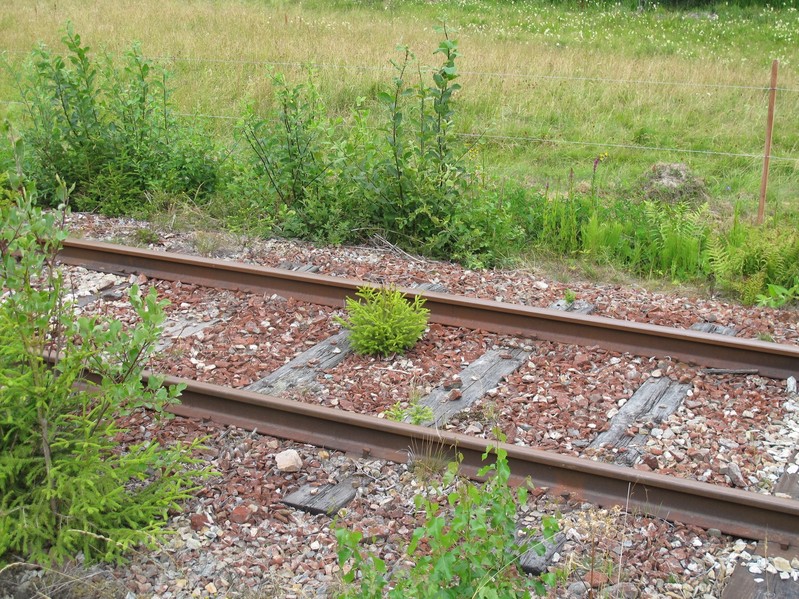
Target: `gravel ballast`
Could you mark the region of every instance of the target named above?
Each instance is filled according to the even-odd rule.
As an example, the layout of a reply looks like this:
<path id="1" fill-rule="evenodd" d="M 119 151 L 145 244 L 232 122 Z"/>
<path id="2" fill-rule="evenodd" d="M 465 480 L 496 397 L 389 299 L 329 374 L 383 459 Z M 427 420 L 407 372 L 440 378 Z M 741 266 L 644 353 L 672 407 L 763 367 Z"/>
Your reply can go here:
<path id="1" fill-rule="evenodd" d="M 647 435 L 637 468 L 769 494 L 781 475 L 799 467 L 794 454 L 799 436 L 799 402 L 783 382 L 752 375 L 713 375 L 679 362 L 433 325 L 419 344 L 402 357 L 374 358 L 351 355 L 317 377 L 318 389 L 312 393 L 297 388 L 287 394 L 293 399 L 382 417 L 458 377 L 462 370 L 488 350 L 522 348 L 531 354 L 521 367 L 446 424 L 448 428 L 491 439 L 498 428 L 511 443 L 613 462 L 613 449 L 588 446 L 646 379 L 666 377 L 691 388 L 677 410 L 662 422 L 634 422 L 634 433 Z M 168 524 L 172 533 L 158 550 L 134 553 L 128 565 L 94 570 L 96 578 L 113 578 L 124 587 L 123 597 L 329 597 L 341 584 L 333 529 L 338 525 L 363 530 L 366 544 L 392 567 L 403 560 L 402 551 L 423 515 L 416 512 L 413 498 L 421 493 L 446 503 L 436 473 L 428 474 L 421 463 L 396 464 L 354 458 L 237 429 L 178 418 L 158 424 L 146 414 L 128 422 L 128 442 L 155 437 L 167 443 L 206 436 L 204 455 L 217 474 Z M 702 321 L 735 328 L 739 337 L 769 337 L 780 343 L 799 344 L 797 311 L 738 306 L 721 300 L 579 281 L 560 282 L 531 271 L 473 271 L 451 264 L 418 259 L 387 248 L 323 248 L 282 240 L 244 242 L 221 237 L 215 254 L 230 259 L 277 267 L 286 261 L 316 266 L 322 274 L 404 285 L 436 283 L 457 294 L 542 307 L 562 299 L 567 289 L 596 306 L 596 315 L 683 328 Z M 130 283 L 155 284 L 160 296 L 169 300 L 170 332 L 148 367 L 178 376 L 240 388 L 257 381 L 318 342 L 340 331 L 332 316 L 343 312 L 275 296 L 267 297 L 133 277 L 116 277 L 67 268 L 83 313 L 103 313 L 130 320 L 124 296 Z M 616 597 L 718 597 L 736 562 L 765 572 L 776 565 L 754 558 L 754 545 L 710 531 L 618 511 L 601 510 L 569 497 L 552 497 L 539 488 L 520 512 L 520 523 L 537 528 L 543 515 L 558 515 L 565 540 L 551 565 L 565 573 L 554 594 L 560 597 L 587 597 L 590 583 Z M 333 483 L 352 479 L 357 497 L 335 519 L 287 508 L 280 500 L 301 486 Z M 137 230 L 151 226 L 134 221 L 77 214 L 70 216 L 70 227 L 85 237 L 131 243 Z M 194 253 L 193 235 L 158 230 L 160 241 L 151 249 Z M 276 456 L 293 448 L 303 463 L 296 473 L 278 470 Z M 799 562 L 785 573 L 799 579 Z"/>

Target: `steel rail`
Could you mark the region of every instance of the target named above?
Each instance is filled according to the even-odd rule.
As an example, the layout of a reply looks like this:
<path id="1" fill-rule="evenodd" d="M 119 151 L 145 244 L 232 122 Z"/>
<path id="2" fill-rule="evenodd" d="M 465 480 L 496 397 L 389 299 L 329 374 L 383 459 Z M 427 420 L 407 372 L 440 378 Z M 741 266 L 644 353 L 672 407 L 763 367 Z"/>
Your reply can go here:
<path id="1" fill-rule="evenodd" d="M 587 346 L 596 346 L 615 351 L 650 357 L 669 357 L 706 367 L 756 369 L 761 375 L 783 379 L 799 374 L 799 347 L 592 316 L 439 293 L 400 288 L 408 296 L 420 295 L 425 298 L 431 321 L 449 325 L 480 329 L 485 331 Z M 63 262 L 114 273 L 140 273 L 150 277 L 213 287 L 282 295 L 318 304 L 339 307 L 361 287 L 375 285 L 355 280 L 148 250 L 92 241 L 69 239 L 64 244 L 60 257 Z"/>
<path id="2" fill-rule="evenodd" d="M 639 512 L 668 520 L 717 529 L 726 534 L 776 543 L 786 547 L 796 545 L 799 528 L 799 502 L 792 500 L 712 485 L 508 444 L 498 444 L 506 450 L 514 482 L 520 483 L 529 478 L 536 486 L 549 488 L 551 493 L 566 493 L 601 506 L 620 506 L 631 512 Z M 456 451 L 463 456 L 462 467 L 467 474 L 474 475 L 484 463 L 482 457 L 492 442 L 448 431 L 442 431 L 274 397 L 166 376 L 165 384 L 186 384 L 179 404 L 169 408 L 174 414 L 237 426 L 269 435 L 352 453 L 399 462 L 408 462 L 409 454 L 453 457 Z"/>

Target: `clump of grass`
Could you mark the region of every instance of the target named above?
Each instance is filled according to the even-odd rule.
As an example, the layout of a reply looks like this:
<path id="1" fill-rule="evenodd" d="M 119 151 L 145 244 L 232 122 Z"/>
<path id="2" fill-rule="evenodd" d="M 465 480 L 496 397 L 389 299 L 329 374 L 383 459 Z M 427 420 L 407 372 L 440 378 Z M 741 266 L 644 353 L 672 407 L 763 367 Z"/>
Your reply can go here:
<path id="1" fill-rule="evenodd" d="M 586 582 L 589 588 L 587 596 L 591 598 L 599 596 L 603 587 L 609 587 L 621 580 L 622 574 L 620 567 L 623 557 L 623 542 L 627 533 L 623 522 L 623 510 L 616 506 L 608 510 L 596 508 L 580 511 L 573 523 L 574 537 L 579 538 L 584 547 L 580 558 L 576 559 L 572 556 L 565 567 L 567 573 Z"/>
<path id="2" fill-rule="evenodd" d="M 133 238 L 135 242 L 139 244 L 146 245 L 154 244 L 159 242 L 160 238 L 157 232 L 151 229 L 141 228 L 136 230 L 133 234 Z"/>
<path id="3" fill-rule="evenodd" d="M 98 567 L 89 569 L 82 565 L 69 562 L 57 567 L 46 567 L 36 564 L 21 562 L 15 562 L 0 568 L 0 595 L 17 597 L 47 597 L 53 599 L 113 599 L 127 595 L 127 590 L 123 583 Z"/>
<path id="4" fill-rule="evenodd" d="M 413 440 L 408 450 L 408 457 L 410 469 L 419 480 L 426 482 L 439 478 L 446 472 L 448 464 L 455 460 L 455 451 L 448 447 L 437 437 L 432 434 L 424 440 Z"/>
<path id="5" fill-rule="evenodd" d="M 193 243 L 198 253 L 203 256 L 213 257 L 219 254 L 224 248 L 226 243 L 226 239 L 224 235 L 219 233 L 203 231 L 198 231 L 193 234 Z"/>

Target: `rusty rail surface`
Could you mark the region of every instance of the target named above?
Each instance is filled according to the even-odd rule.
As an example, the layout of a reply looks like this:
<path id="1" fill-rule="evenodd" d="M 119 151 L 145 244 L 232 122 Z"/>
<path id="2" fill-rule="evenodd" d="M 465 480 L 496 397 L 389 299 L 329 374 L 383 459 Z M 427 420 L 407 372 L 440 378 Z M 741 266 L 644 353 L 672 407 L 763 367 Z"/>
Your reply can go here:
<path id="1" fill-rule="evenodd" d="M 799 502 L 786 499 L 686 480 L 508 444 L 499 444 L 506 450 L 514 482 L 519 483 L 528 478 L 537 486 L 547 487 L 554 493 L 567 492 L 592 503 L 607 507 L 618 505 L 629 511 L 636 511 L 664 519 L 717 529 L 727 534 L 788 546 L 796 545 L 799 526 Z M 165 384 L 186 383 L 181 404 L 169 408 L 176 414 L 188 417 L 209 419 L 217 423 L 233 425 L 273 436 L 357 454 L 406 463 L 410 454 L 452 457 L 458 451 L 463 457 L 464 472 L 473 476 L 483 464 L 482 456 L 491 442 L 466 435 L 395 422 L 345 411 L 311 405 L 246 391 L 170 377 L 166 377 Z"/>
<path id="2" fill-rule="evenodd" d="M 432 322 L 585 346 L 596 346 L 615 351 L 650 357 L 669 357 L 707 367 L 756 369 L 761 375 L 782 379 L 799 374 L 799 347 L 593 316 L 589 316 L 473 298 L 402 288 L 408 296 L 420 295 L 425 298 Z M 140 273 L 150 277 L 213 287 L 282 295 L 322 305 L 343 307 L 345 298 L 353 295 L 359 287 L 375 285 L 350 279 L 287 271 L 273 268 L 148 250 L 92 241 L 70 239 L 65 242 L 61 255 L 62 262 L 113 273 Z"/>

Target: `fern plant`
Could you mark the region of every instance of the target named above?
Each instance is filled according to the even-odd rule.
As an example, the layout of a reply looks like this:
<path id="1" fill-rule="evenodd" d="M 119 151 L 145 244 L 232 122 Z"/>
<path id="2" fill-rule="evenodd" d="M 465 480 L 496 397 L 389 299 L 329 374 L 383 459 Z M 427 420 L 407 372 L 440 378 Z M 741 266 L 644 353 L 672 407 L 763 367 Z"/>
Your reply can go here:
<path id="1" fill-rule="evenodd" d="M 394 353 L 401 353 L 413 346 L 422 336 L 426 328 L 429 311 L 423 307 L 425 300 L 418 295 L 409 303 L 399 290 L 391 288 L 379 288 L 363 287 L 357 291 L 356 296 L 362 299 L 362 302 L 352 298 L 347 298 L 346 303 L 348 318 L 335 317 L 336 322 L 350 330 L 350 342 L 356 353 L 388 355 Z"/>
<path id="2" fill-rule="evenodd" d="M 787 289 L 792 287 L 794 279 L 799 276 L 799 235 L 794 228 L 784 227 L 776 223 L 771 223 L 761 226 L 752 226 L 743 222 L 736 211 L 733 223 L 728 231 L 718 233 L 709 240 L 707 254 L 708 269 L 712 273 L 720 287 L 736 292 L 744 303 L 751 304 L 759 300 L 760 296 L 770 297 L 769 285 Z"/>

